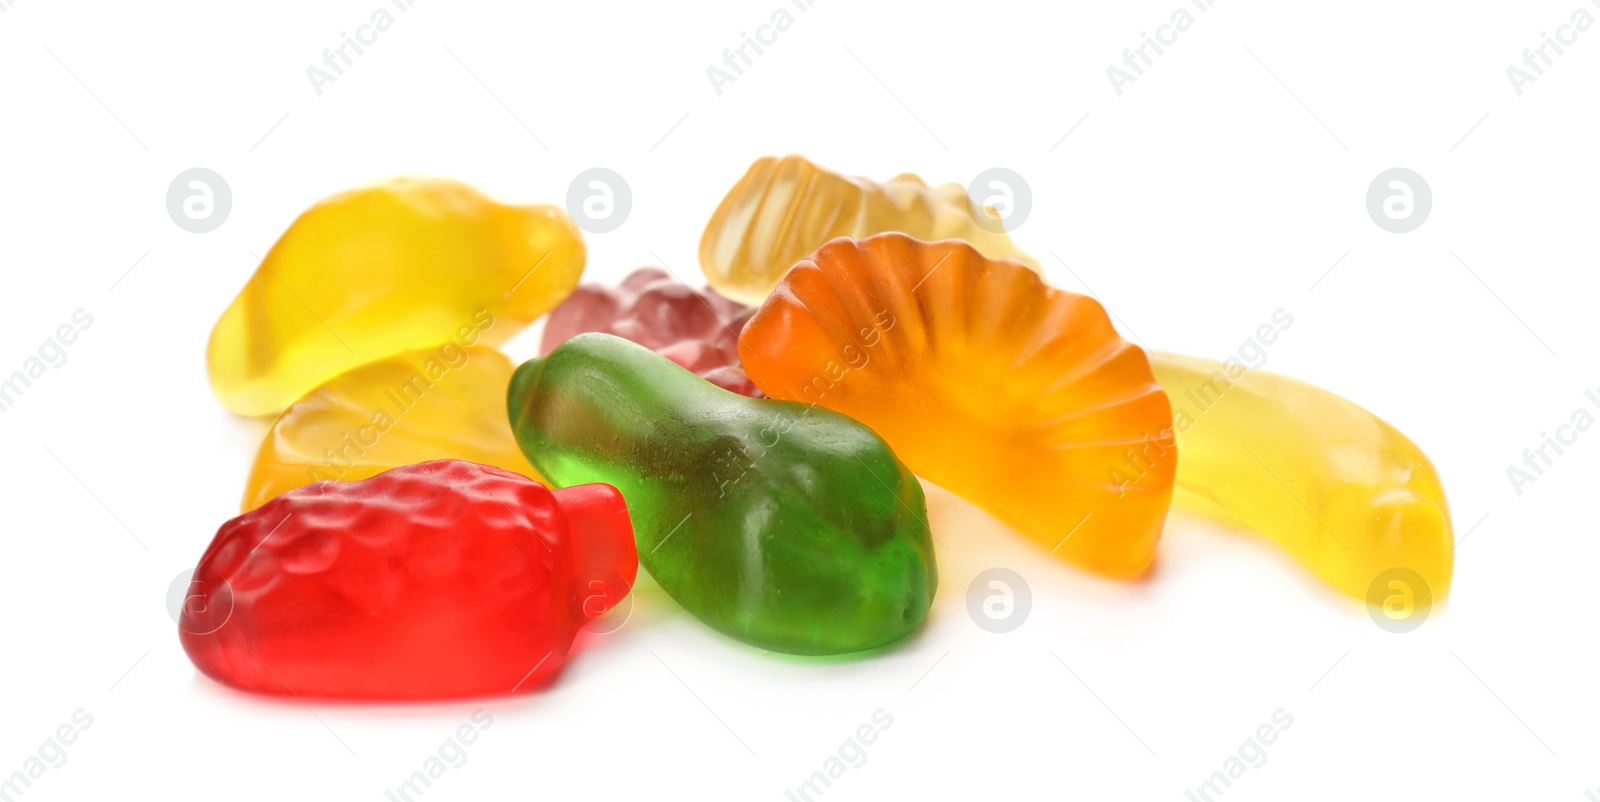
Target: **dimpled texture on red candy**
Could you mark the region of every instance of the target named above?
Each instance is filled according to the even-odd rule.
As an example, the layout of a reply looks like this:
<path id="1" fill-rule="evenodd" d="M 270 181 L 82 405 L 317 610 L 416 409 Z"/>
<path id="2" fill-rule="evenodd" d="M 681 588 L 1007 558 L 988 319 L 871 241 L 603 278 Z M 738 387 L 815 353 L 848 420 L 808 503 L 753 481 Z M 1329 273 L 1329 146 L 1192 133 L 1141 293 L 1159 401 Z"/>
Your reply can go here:
<path id="1" fill-rule="evenodd" d="M 725 389 L 752 397 L 763 397 L 739 364 L 737 338 L 754 310 L 709 290 L 697 290 L 674 279 L 668 272 L 660 268 L 646 267 L 635 270 L 617 287 L 583 284 L 548 316 L 541 343 L 541 355 L 547 354 L 565 341 L 581 333 L 599 332 L 621 337 L 656 351 L 679 365 Z"/>
<path id="2" fill-rule="evenodd" d="M 525 692 L 548 684 L 561 672 L 578 629 L 626 595 L 638 571 L 634 539 L 622 496 L 608 484 L 587 484 L 556 491 L 505 470 L 457 459 L 399 467 L 358 482 L 322 481 L 298 488 L 222 525 L 198 565 L 180 619 L 180 641 L 194 664 L 211 679 L 246 690 L 303 697 L 382 700 L 431 699 Z"/>

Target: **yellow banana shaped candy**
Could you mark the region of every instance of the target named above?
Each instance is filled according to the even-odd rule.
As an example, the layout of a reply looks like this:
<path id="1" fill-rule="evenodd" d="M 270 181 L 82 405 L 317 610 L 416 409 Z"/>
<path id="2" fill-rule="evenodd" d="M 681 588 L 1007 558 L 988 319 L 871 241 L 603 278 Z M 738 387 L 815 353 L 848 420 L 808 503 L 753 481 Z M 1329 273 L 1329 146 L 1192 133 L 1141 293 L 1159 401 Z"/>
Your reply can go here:
<path id="1" fill-rule="evenodd" d="M 1231 363 L 1151 351 L 1150 366 L 1172 403 L 1179 460 L 1176 479 L 1179 501 L 1208 514 L 1263 533 L 1328 584 L 1352 596 L 1372 600 L 1375 583 L 1382 586 L 1379 598 L 1389 597 L 1394 568 L 1415 573 L 1402 588 L 1420 609 L 1448 594 L 1453 568 L 1453 535 L 1447 504 L 1437 472 L 1422 451 L 1400 432 L 1352 402 L 1304 382 Z M 1411 587 L 1417 576 L 1426 586 Z"/>
<path id="2" fill-rule="evenodd" d="M 894 230 L 927 242 L 960 238 L 991 259 L 1003 258 L 1017 260 L 1038 271 L 1037 262 L 1017 250 L 995 216 L 980 223 L 974 215 L 989 214 L 988 210 L 976 210 L 965 188 L 955 183 L 930 187 L 915 175 L 903 174 L 882 182 L 836 174 L 795 155 L 759 158 L 725 197 L 707 225 L 699 247 L 699 260 L 710 285 L 722 295 L 752 306 L 759 306 L 789 268 L 835 237 L 861 238 Z"/>
<path id="3" fill-rule="evenodd" d="M 465 184 L 439 179 L 401 178 L 331 196 L 302 213 L 274 245 L 213 329 L 208 350 L 209 378 L 222 405 L 241 415 L 274 415 L 322 383 L 358 365 L 414 349 L 439 346 L 462 337 L 485 315 L 498 322 L 482 334 L 485 345 L 498 345 L 561 302 L 576 287 L 586 259 L 580 231 L 564 210 L 550 205 L 511 206 L 494 201 Z"/>

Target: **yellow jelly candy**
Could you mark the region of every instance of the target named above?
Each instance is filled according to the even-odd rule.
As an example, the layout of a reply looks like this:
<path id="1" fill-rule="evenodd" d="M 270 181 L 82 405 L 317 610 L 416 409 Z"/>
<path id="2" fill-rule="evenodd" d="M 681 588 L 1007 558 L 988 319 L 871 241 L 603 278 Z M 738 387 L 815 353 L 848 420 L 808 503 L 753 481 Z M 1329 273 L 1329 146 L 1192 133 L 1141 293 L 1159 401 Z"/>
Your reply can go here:
<path id="1" fill-rule="evenodd" d="M 544 482 L 514 441 L 505 408 L 513 364 L 496 350 L 450 343 L 438 348 L 413 351 L 360 366 L 325 383 L 288 407 L 273 423 L 260 448 L 249 479 L 241 509 L 247 512 L 291 489 L 324 479 L 357 481 L 396 467 L 440 459 L 459 459 L 496 466 Z"/>
<path id="2" fill-rule="evenodd" d="M 445 344 L 486 317 L 495 324 L 478 332 L 487 345 L 498 345 L 557 304 L 576 287 L 586 259 L 580 232 L 564 211 L 549 205 L 510 206 L 494 202 L 463 183 L 431 179 L 398 179 L 327 198 L 302 214 L 279 239 L 213 329 L 208 350 L 209 375 L 214 392 L 226 408 L 245 415 L 273 415 L 321 383 L 357 365 L 413 349 Z"/>
<path id="3" fill-rule="evenodd" d="M 756 307 L 762 303 L 788 269 L 835 237 L 861 238 L 893 230 L 924 241 L 958 239 L 966 241 L 986 257 L 1017 260 L 1036 270 L 1037 262 L 1018 251 L 990 209 L 977 209 L 962 186 L 952 183 L 931 188 L 915 175 L 903 174 L 882 182 L 836 174 L 793 154 L 782 158 L 764 157 L 756 161 L 720 204 L 704 231 L 699 249 L 700 265 L 711 286 L 724 296 Z"/>
<path id="4" fill-rule="evenodd" d="M 1176 482 L 1180 501 L 1223 520 L 1265 534 L 1325 582 L 1357 598 L 1370 599 L 1375 585 L 1383 585 L 1381 597 L 1388 597 L 1390 581 L 1401 581 L 1420 607 L 1447 594 L 1453 571 L 1453 537 L 1449 513 L 1439 476 L 1425 454 L 1404 435 L 1354 403 L 1312 385 L 1280 375 L 1195 357 L 1152 352 L 1149 359 L 1155 376 L 1172 402 L 1179 458 Z"/>

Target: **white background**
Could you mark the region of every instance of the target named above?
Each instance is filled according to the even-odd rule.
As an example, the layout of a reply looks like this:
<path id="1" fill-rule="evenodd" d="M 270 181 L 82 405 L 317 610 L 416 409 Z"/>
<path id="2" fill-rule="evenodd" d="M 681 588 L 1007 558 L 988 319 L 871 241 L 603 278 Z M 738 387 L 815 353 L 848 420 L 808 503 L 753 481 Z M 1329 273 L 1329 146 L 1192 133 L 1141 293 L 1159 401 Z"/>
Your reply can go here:
<path id="1" fill-rule="evenodd" d="M 495 723 L 423 797 L 783 799 L 881 707 L 894 722 L 822 799 L 981 798 L 1183 799 L 1281 707 L 1294 721 L 1224 799 L 1580 799 L 1600 785 L 1593 507 L 1600 433 L 1587 433 L 1519 498 L 1505 472 L 1600 387 L 1595 348 L 1598 27 L 1583 34 L 1519 98 L 1505 70 L 1590 0 L 1482 4 L 1220 0 L 1118 97 L 1105 71 L 1187 0 L 1021 5 L 940 2 L 893 5 L 820 0 L 718 96 L 705 72 L 781 3 L 468 3 L 420 0 L 318 97 L 305 70 L 388 0 L 258 3 L 0 1 L 0 374 L 15 370 L 79 307 L 95 322 L 0 420 L 5 528 L 1 536 L 0 775 L 19 769 L 79 707 L 94 721 L 24 796 L 29 800 L 154 796 L 173 799 L 383 799 L 481 706 Z M 846 173 L 967 182 L 982 169 L 1004 165 L 1030 182 L 1035 204 L 1014 236 L 1059 287 L 1097 295 L 1146 346 L 1224 358 L 1279 307 L 1296 317 L 1266 365 L 1342 393 L 1396 424 L 1432 456 L 1447 486 L 1460 546 L 1450 603 L 1412 634 L 1390 634 L 1260 539 L 1175 512 L 1150 582 L 1113 585 L 1051 560 L 945 493 L 930 495 L 942 584 L 929 625 L 900 647 L 865 660 L 809 660 L 767 655 L 711 633 L 646 584 L 626 627 L 590 641 L 549 691 L 511 699 L 404 707 L 304 705 L 240 695 L 200 678 L 183 655 L 163 595 L 236 507 L 264 423 L 233 418 L 210 396 L 203 347 L 215 319 L 296 213 L 326 194 L 399 173 L 455 176 L 507 201 L 561 201 L 578 171 L 601 165 L 626 176 L 635 204 L 621 229 L 589 237 L 591 281 L 658 261 L 697 284 L 696 242 L 717 201 L 755 157 L 791 151 Z M 992 565 L 1018 570 L 1033 589 L 1032 614 L 1017 632 L 993 636 L 974 625 L 965 606 L 971 577 Z M 1433 187 L 1432 217 L 1409 235 L 1380 231 L 1364 208 L 1368 182 L 1395 165 L 1417 170 Z M 164 196 L 174 175 L 196 165 L 218 171 L 232 188 L 232 215 L 212 234 L 187 234 L 168 218 Z M 520 359 L 537 344 L 532 329 L 507 349 Z"/>

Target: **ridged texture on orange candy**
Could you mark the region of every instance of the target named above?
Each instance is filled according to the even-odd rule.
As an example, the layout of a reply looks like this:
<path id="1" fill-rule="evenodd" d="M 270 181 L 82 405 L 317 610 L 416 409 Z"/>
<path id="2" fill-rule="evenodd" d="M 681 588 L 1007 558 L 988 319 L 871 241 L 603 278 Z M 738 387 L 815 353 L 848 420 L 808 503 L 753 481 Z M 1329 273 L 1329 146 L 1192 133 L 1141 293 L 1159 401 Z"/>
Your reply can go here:
<path id="1" fill-rule="evenodd" d="M 739 353 L 754 383 L 770 396 L 820 405 L 856 418 L 880 433 L 913 472 L 969 500 L 1064 559 L 1104 575 L 1135 576 L 1151 564 L 1170 503 L 1177 456 L 1171 430 L 1171 403 L 1154 379 L 1144 350 L 1118 336 L 1102 306 L 1092 298 L 1050 288 L 1031 270 L 1014 261 L 986 259 L 963 241 L 924 243 L 901 234 L 884 234 L 860 240 L 835 239 L 792 268 L 744 329 Z"/>

